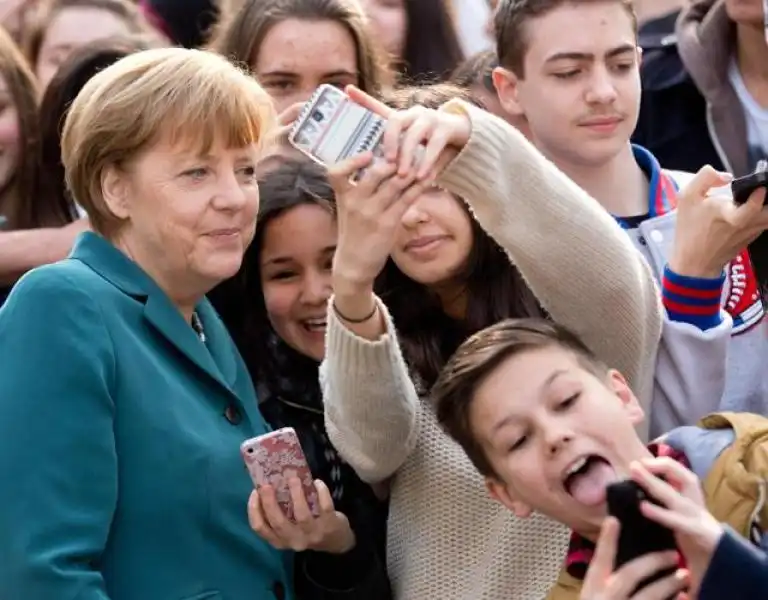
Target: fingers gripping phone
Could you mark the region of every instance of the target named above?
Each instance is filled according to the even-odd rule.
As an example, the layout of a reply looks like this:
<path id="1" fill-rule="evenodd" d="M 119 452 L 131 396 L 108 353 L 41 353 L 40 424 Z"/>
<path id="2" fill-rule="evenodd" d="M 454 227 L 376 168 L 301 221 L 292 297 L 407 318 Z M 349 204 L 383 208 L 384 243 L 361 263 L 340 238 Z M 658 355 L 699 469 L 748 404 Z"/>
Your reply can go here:
<path id="1" fill-rule="evenodd" d="M 322 84 L 305 105 L 289 134 L 288 139 L 291 145 L 323 166 L 331 166 L 348 158 L 372 150 L 375 156 L 380 156 L 380 142 L 384 132 L 386 120 L 354 102 L 341 90 L 329 84 Z"/>
<path id="2" fill-rule="evenodd" d="M 749 175 L 735 179 L 731 183 L 731 188 L 734 202 L 739 205 L 745 204 L 753 192 L 758 188 L 763 187 L 768 191 L 768 161 L 764 160 L 760 160 L 757 164 L 755 171 Z M 768 195 L 764 203 L 768 203 Z"/>
<path id="3" fill-rule="evenodd" d="M 640 506 L 643 501 L 655 502 L 635 481 L 627 480 L 610 485 L 607 489 L 608 512 L 620 522 L 621 527 L 614 568 L 616 569 L 633 560 L 650 553 L 665 552 L 677 549 L 673 532 L 659 524 L 646 518 L 640 511 Z M 660 571 L 640 582 L 635 592 L 658 580 L 673 574 L 677 570 L 673 568 Z"/>
<path id="4" fill-rule="evenodd" d="M 246 441 L 241 446 L 240 451 L 254 485 L 257 489 L 268 484 L 274 488 L 278 503 L 288 519 L 295 521 L 294 510 L 288 483 L 291 478 L 298 478 L 301 482 L 305 497 L 313 515 L 319 515 L 319 501 L 312 474 L 294 428 L 284 428 Z"/>

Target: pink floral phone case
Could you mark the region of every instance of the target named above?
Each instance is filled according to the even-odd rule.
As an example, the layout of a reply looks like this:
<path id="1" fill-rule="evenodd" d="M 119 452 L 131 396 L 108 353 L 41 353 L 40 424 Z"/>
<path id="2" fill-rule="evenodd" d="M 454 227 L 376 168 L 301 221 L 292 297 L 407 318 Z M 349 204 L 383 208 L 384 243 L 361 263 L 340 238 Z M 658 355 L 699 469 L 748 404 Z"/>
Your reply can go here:
<path id="1" fill-rule="evenodd" d="M 277 500 L 285 515 L 291 520 L 295 520 L 294 510 L 288 485 L 289 479 L 296 477 L 301 481 L 307 502 L 313 515 L 319 515 L 319 500 L 310 469 L 294 428 L 283 428 L 267 434 L 247 440 L 241 446 L 240 450 L 255 487 L 270 485 L 275 489 Z"/>

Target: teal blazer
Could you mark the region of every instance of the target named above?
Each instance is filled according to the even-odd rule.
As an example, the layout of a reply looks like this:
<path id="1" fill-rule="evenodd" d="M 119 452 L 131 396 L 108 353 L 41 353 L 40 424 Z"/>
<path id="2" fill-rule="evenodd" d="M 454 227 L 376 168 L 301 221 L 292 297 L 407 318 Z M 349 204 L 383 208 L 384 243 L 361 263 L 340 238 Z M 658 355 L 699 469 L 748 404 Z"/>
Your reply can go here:
<path id="1" fill-rule="evenodd" d="M 206 299 L 196 307 L 207 337 L 204 344 L 163 292 L 134 262 L 96 233 L 82 234 L 68 259 L 33 270 L 19 281 L 0 312 L 0 599 L 7 600 L 292 600 L 292 554 L 275 551 L 252 532 L 247 521 L 247 501 L 253 486 L 238 452 L 242 440 L 267 432 L 248 373 L 225 328 Z"/>

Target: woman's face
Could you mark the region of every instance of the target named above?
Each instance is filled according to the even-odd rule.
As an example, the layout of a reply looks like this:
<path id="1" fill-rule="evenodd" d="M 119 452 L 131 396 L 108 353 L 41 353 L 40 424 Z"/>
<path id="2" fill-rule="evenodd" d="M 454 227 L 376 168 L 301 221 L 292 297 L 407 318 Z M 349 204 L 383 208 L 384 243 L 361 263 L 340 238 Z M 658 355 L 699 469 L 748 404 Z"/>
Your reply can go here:
<path id="1" fill-rule="evenodd" d="M 409 278 L 430 288 L 437 289 L 450 286 L 463 271 L 472 249 L 473 239 L 471 217 L 454 196 L 438 188 L 424 194 L 406 211 L 399 229 L 394 250 L 391 256 L 397 267 Z"/>
<path id="2" fill-rule="evenodd" d="M 170 296 L 195 299 L 238 272 L 245 251 L 253 238 L 259 202 L 259 191 L 254 168 L 259 157 L 256 146 L 233 149 L 216 142 L 204 156 L 190 144 L 183 145 L 160 142 L 129 162 L 122 169 L 110 168 L 102 179 L 102 191 L 111 211 L 125 222 L 112 240 L 147 272 Z"/>
<path id="3" fill-rule="evenodd" d="M 403 58 L 408 24 L 405 4 L 406 0 L 361 0 L 361 4 L 372 25 L 375 36 L 387 52 L 397 60 Z"/>
<path id="4" fill-rule="evenodd" d="M 327 302 L 331 295 L 331 267 L 337 240 L 336 222 L 329 210 L 315 204 L 303 204 L 290 209 L 270 221 L 265 230 L 260 255 L 260 276 L 268 318 L 277 335 L 294 350 L 317 361 L 322 361 L 324 353 Z"/>
<path id="5" fill-rule="evenodd" d="M 131 30 L 127 23 L 110 11 L 94 7 L 72 7 L 59 10 L 53 17 L 44 34 L 35 67 L 36 74 L 42 88 L 46 87 L 61 65 L 74 50 L 99 40 L 119 36 L 129 35 Z"/>
<path id="6" fill-rule="evenodd" d="M 306 101 L 321 84 L 327 83 L 342 88 L 348 85 L 359 83 L 356 47 L 354 39 L 346 27 L 335 21 L 315 21 L 288 19 L 273 26 L 264 38 L 255 56 L 251 58 L 250 66 L 261 84 L 274 100 L 278 112 L 282 112 L 293 104 Z"/>
<path id="7" fill-rule="evenodd" d="M 20 138 L 20 130 L 18 112 L 11 93 L 4 78 L 0 77 L 0 191 L 4 190 L 10 182 L 15 174 L 19 163 L 21 149 Z"/>

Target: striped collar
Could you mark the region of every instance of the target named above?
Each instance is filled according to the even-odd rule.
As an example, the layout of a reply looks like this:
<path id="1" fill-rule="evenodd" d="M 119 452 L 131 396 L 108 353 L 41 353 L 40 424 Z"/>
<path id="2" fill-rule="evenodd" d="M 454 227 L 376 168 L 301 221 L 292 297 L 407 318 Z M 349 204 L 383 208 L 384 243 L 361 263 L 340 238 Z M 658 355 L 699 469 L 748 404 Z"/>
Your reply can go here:
<path id="1" fill-rule="evenodd" d="M 649 191 L 647 219 L 665 215 L 672 211 L 676 208 L 678 187 L 674 179 L 662 169 L 657 159 L 646 149 L 638 145 L 632 145 L 633 154 L 637 163 L 649 179 Z M 624 229 L 631 229 L 636 227 L 631 223 L 637 219 L 629 219 L 613 216 Z"/>

